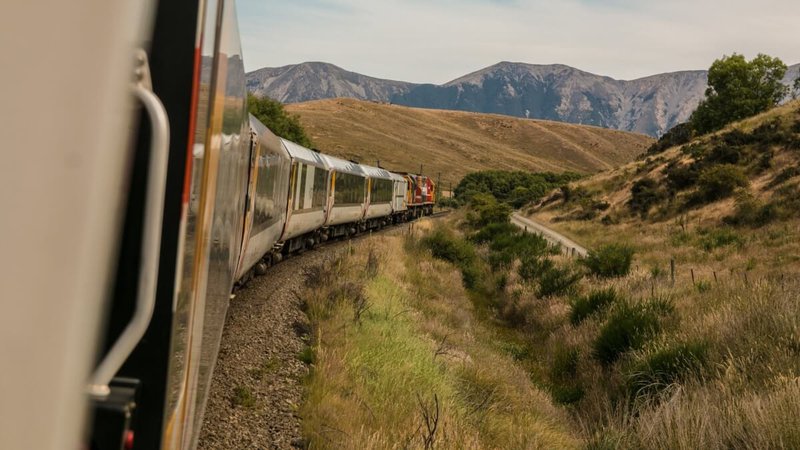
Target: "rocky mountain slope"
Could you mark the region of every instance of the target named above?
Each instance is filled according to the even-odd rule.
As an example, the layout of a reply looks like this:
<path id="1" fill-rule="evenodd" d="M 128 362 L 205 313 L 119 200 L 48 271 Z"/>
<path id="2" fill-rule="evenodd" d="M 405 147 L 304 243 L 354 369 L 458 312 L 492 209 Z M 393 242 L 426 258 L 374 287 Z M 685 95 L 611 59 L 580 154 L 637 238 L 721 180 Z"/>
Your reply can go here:
<path id="1" fill-rule="evenodd" d="M 416 84 L 372 78 L 323 63 L 306 63 L 278 68 L 265 68 L 247 74 L 247 86 L 251 92 L 272 97 L 286 103 L 292 103 L 326 98 L 345 97 L 386 102 L 416 107 L 480 112 L 592 125 L 659 136 L 672 127 L 686 120 L 702 98 L 707 85 L 707 71 L 685 71 L 661 74 L 629 81 L 618 80 L 593 74 L 563 65 L 542 65 L 502 62 L 441 85 Z M 789 68 L 785 81 L 789 85 L 800 73 L 800 63 Z"/>
<path id="2" fill-rule="evenodd" d="M 308 62 L 275 68 L 263 68 L 247 74 L 247 88 L 249 92 L 261 96 L 267 96 L 284 103 L 292 103 L 329 98 L 347 97 L 364 100 L 389 101 L 393 95 L 402 95 L 417 85 L 411 83 L 374 78 L 348 71 L 331 64 L 319 62 Z"/>
<path id="3" fill-rule="evenodd" d="M 587 173 L 611 168 L 630 161 L 654 142 L 648 136 L 613 130 L 548 121 L 530 120 L 497 115 L 415 108 L 349 99 L 330 99 L 286 105 L 286 110 L 300 116 L 301 122 L 318 148 L 326 153 L 374 165 L 378 159 L 383 167 L 400 171 L 419 171 L 422 163 L 424 173 L 440 177 L 445 186 L 456 183 L 468 172 L 489 169 L 551 171 L 561 172 L 566 170 Z"/>

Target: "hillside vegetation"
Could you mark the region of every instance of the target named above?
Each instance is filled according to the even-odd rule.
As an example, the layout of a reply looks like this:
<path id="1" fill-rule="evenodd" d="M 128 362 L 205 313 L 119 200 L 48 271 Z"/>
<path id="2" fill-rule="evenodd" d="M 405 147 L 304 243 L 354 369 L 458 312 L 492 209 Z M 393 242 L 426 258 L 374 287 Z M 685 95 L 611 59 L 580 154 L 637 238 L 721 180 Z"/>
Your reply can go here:
<path id="1" fill-rule="evenodd" d="M 571 292 L 545 298 L 527 288 L 516 288 L 508 279 L 502 292 L 517 296 L 525 317 L 514 327 L 541 344 L 543 353 L 534 358 L 556 401 L 564 403 L 584 430 L 584 436 L 594 448 L 799 448 L 800 439 L 800 273 L 800 102 L 792 102 L 676 147 L 672 147 L 622 167 L 574 182 L 552 193 L 527 213 L 593 250 L 594 255 L 578 265 L 584 277 L 571 286 Z"/>
<path id="2" fill-rule="evenodd" d="M 419 171 L 420 164 L 424 164 L 423 172 L 436 176 L 440 173 L 444 185 L 455 184 L 467 173 L 488 169 L 592 173 L 628 162 L 645 150 L 654 141 L 647 136 L 600 128 L 545 121 L 520 119 L 495 115 L 413 108 L 347 99 L 334 99 L 287 105 L 286 110 L 300 116 L 300 120 L 319 149 L 334 155 L 373 164 L 379 159 L 383 167 L 403 171 Z"/>

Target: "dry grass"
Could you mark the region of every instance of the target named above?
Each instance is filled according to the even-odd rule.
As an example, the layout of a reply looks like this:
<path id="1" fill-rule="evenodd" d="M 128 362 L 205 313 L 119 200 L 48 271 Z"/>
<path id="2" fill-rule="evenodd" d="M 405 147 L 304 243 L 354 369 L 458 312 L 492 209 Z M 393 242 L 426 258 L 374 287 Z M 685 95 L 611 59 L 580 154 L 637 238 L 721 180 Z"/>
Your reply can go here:
<path id="1" fill-rule="evenodd" d="M 334 302 L 329 294 L 337 283 L 321 284 L 302 293 L 314 323 L 316 361 L 307 384 L 307 399 L 300 411 L 305 432 L 311 448 L 389 449 L 395 448 L 576 448 L 580 443 L 568 425 L 568 416 L 531 382 L 529 375 L 515 360 L 497 348 L 498 338 L 476 318 L 457 271 L 405 245 L 405 236 L 379 236 L 356 246 L 353 256 L 343 256 L 330 263 L 329 272 L 362 283 L 370 308 L 355 322 L 350 301 L 342 298 Z M 380 264 L 373 277 L 364 276 L 363 272 L 369 252 L 379 256 Z M 416 223 L 416 234 L 423 233 L 427 225 Z M 431 434 L 430 427 L 436 416 L 435 431 Z"/>
<path id="2" fill-rule="evenodd" d="M 593 448 L 700 448 L 719 449 L 800 448 L 800 314 L 800 219 L 778 220 L 758 228 L 725 226 L 721 219 L 733 211 L 734 201 L 729 199 L 694 208 L 684 214 L 661 215 L 656 212 L 650 220 L 643 220 L 627 211 L 630 187 L 635 180 L 647 176 L 657 179 L 667 160 L 688 157 L 675 148 L 657 156 L 665 161 L 639 161 L 579 182 L 592 196 L 610 203 L 608 214 L 614 216 L 614 223 L 603 225 L 600 220 L 553 220 L 568 215 L 575 206 L 555 202 L 531 212 L 534 217 L 591 249 L 607 243 L 627 243 L 636 249 L 635 268 L 628 277 L 609 281 L 585 280 L 584 289 L 611 286 L 635 303 L 654 297 L 668 300 L 674 311 L 664 319 L 661 332 L 643 347 L 626 353 L 623 358 L 605 370 L 591 356 L 591 346 L 608 320 L 609 314 L 593 316 L 574 327 L 567 320 L 570 298 L 551 299 L 547 305 L 534 303 L 535 335 L 545 339 L 544 349 L 570 346 L 579 350 L 577 382 L 585 389 L 585 397 L 570 407 Z M 651 389 L 658 394 L 632 396 L 628 385 L 643 365 L 687 344 L 695 344 L 704 348 L 702 369 Z M 792 149 L 773 148 L 775 166 L 751 179 L 751 194 L 765 201 L 773 194 L 767 182 L 785 167 L 800 164 L 800 154 Z M 749 131 L 777 115 L 794 121 L 800 104 L 796 102 L 730 127 Z M 541 356 L 543 367 L 552 364 L 555 350 Z M 675 283 L 670 278 L 670 260 L 676 261 Z"/>
<path id="3" fill-rule="evenodd" d="M 466 173 L 488 169 L 544 171 L 572 171 L 590 173 L 614 167 L 629 161 L 642 152 L 654 141 L 648 136 L 594 127 L 536 120 L 527 120 L 495 115 L 413 108 L 347 99 L 332 99 L 287 105 L 287 110 L 300 116 L 302 123 L 320 149 L 335 155 L 373 164 L 380 159 L 382 166 L 397 170 L 418 171 L 420 163 L 424 163 L 424 172 L 435 175 L 441 171 L 443 184 L 457 183 Z"/>

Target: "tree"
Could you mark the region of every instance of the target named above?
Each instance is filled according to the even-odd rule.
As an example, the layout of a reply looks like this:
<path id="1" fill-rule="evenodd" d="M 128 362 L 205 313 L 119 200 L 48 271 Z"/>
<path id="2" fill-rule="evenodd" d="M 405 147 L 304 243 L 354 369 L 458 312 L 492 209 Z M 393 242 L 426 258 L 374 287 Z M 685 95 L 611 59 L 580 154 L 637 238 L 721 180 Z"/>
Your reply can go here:
<path id="1" fill-rule="evenodd" d="M 788 67 L 779 59 L 760 54 L 748 62 L 743 55 L 735 54 L 714 61 L 708 72 L 708 87 L 705 93 L 706 97 L 691 116 L 690 121 L 694 130 L 701 134 L 717 130 L 731 122 L 755 115 L 776 105 L 788 94 L 788 87 L 781 83 Z"/>
<path id="2" fill-rule="evenodd" d="M 248 111 L 252 114 L 275 134 L 279 136 L 309 148 L 313 147 L 313 144 L 300 123 L 298 116 L 287 113 L 281 103 L 267 97 L 258 97 L 248 93 Z"/>
<path id="3" fill-rule="evenodd" d="M 792 97 L 793 99 L 797 99 L 800 95 L 800 75 L 798 75 L 793 84 L 792 91 Z"/>

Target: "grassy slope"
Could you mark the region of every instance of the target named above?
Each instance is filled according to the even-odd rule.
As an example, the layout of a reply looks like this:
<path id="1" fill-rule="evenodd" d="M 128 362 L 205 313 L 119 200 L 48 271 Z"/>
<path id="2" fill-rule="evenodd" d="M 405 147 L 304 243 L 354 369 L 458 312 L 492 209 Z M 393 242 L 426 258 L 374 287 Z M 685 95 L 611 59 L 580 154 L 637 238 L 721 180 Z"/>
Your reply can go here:
<path id="1" fill-rule="evenodd" d="M 308 384 L 307 400 L 300 412 L 311 448 L 423 448 L 427 427 L 423 418 L 423 410 L 435 415 L 434 394 L 439 403 L 439 419 L 434 438 L 435 448 L 576 448 L 579 442 L 569 424 L 566 412 L 553 406 L 546 394 L 533 385 L 527 372 L 501 348 L 501 342 L 492 330 L 476 319 L 471 303 L 460 282 L 460 276 L 454 268 L 404 245 L 405 239 L 396 233 L 389 236 L 379 236 L 355 245 L 355 254 L 338 258 L 329 270 L 338 279 L 361 284 L 370 307 L 355 321 L 352 293 L 332 303 L 330 292 L 337 289 L 337 283 L 323 283 L 304 292 L 314 326 L 316 362 Z M 379 258 L 374 277 L 363 276 L 370 252 Z M 423 221 L 414 226 L 418 229 L 427 228 Z"/>
<path id="2" fill-rule="evenodd" d="M 651 210 L 649 220 L 630 213 L 627 204 L 633 182 L 647 176 L 663 184 L 663 171 L 670 161 L 690 161 L 692 157 L 674 148 L 663 153 L 578 182 L 589 194 L 586 200 L 565 204 L 554 196 L 546 206 L 531 209 L 531 215 L 592 249 L 604 244 L 625 242 L 637 249 L 635 267 L 630 276 L 610 281 L 584 280 L 584 289 L 610 285 L 635 302 L 645 301 L 653 295 L 671 302 L 675 311 L 659 335 L 641 349 L 628 354 L 608 370 L 601 369 L 590 357 L 592 345 L 609 316 L 602 313 L 574 327 L 567 322 L 571 299 L 554 299 L 549 307 L 537 311 L 542 322 L 549 323 L 549 347 L 567 343 L 579 352 L 579 379 L 587 388 L 587 396 L 573 407 L 597 442 L 613 447 L 656 448 L 796 448 L 800 443 L 800 307 L 796 299 L 800 288 L 800 223 L 797 215 L 758 227 L 724 225 L 722 218 L 735 213 L 735 196 L 698 207 L 681 207 L 693 191 L 681 192 L 671 201 L 665 200 Z M 705 347 L 705 360 L 700 376 L 689 375 L 662 388 L 662 395 L 629 411 L 611 407 L 628 380 L 640 367 L 688 343 Z M 749 171 L 750 187 L 739 193 L 766 204 L 783 188 L 800 190 L 800 177 L 794 176 L 774 188 L 768 186 L 786 167 L 800 167 L 800 151 L 778 145 L 754 150 L 773 152 L 772 167 L 760 173 Z M 799 101 L 723 129 L 720 134 L 736 129 L 748 133 L 777 117 L 786 130 L 800 121 Z M 592 220 L 573 220 L 598 200 L 610 204 Z M 676 283 L 669 281 L 670 259 L 677 263 Z M 702 145 L 713 145 L 711 135 L 696 141 Z M 607 215 L 613 224 L 605 225 L 600 221 Z"/>
<path id="3" fill-rule="evenodd" d="M 383 166 L 396 170 L 417 171 L 422 160 L 425 164 L 423 170 L 430 174 L 442 173 L 442 182 L 455 184 L 465 173 L 487 169 L 550 171 L 560 172 L 566 170 L 588 173 L 610 168 L 629 161 L 644 150 L 653 141 L 648 136 L 600 128 L 546 121 L 517 119 L 505 116 L 413 108 L 347 99 L 333 99 L 286 105 L 287 110 L 298 115 L 317 146 L 324 152 L 373 164 L 379 159 Z"/>

